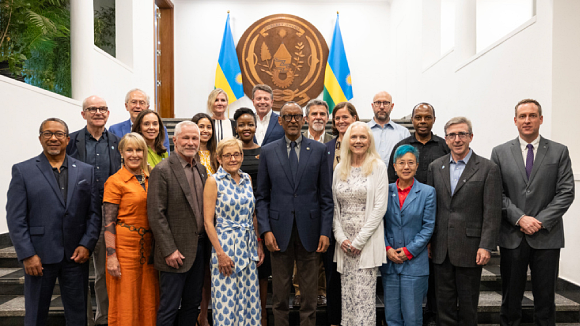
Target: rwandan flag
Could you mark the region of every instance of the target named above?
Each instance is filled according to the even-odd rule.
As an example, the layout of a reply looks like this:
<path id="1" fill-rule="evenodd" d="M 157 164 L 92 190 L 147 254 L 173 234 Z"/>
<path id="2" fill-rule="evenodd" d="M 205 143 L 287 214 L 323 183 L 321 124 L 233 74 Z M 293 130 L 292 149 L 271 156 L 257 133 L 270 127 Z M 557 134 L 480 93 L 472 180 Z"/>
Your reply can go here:
<path id="1" fill-rule="evenodd" d="M 244 96 L 241 71 L 231 31 L 229 13 L 228 14 L 225 29 L 223 37 L 216 71 L 215 84 L 215 88 L 221 88 L 227 93 L 230 104 L 231 103 Z"/>
<path id="2" fill-rule="evenodd" d="M 339 24 L 338 13 L 334 31 L 332 44 L 330 50 L 325 72 L 324 87 L 324 93 L 323 98 L 329 106 L 331 112 L 336 104 L 342 102 L 347 101 L 353 98 L 350 70 L 348 64 L 345 52 Z"/>

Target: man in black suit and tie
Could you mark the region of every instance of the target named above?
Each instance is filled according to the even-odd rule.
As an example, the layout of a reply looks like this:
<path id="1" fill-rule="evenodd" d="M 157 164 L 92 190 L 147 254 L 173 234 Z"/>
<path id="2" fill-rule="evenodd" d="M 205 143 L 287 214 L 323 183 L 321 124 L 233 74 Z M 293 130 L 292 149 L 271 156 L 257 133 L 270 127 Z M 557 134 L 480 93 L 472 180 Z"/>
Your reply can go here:
<path id="1" fill-rule="evenodd" d="M 67 325 L 87 325 L 87 297 L 88 289 L 89 257 L 96 244 L 101 226 L 101 215 L 98 191 L 94 176 L 93 167 L 67 155 L 65 149 L 69 141 L 68 128 L 65 122 L 56 118 L 50 118 L 41 123 L 39 139 L 43 148 L 43 153 L 36 157 L 14 165 L 7 197 L 6 215 L 10 236 L 19 260 L 23 263 L 25 270 L 24 286 L 25 304 L 25 325 L 46 325 L 54 285 L 58 278 Z"/>
<path id="2" fill-rule="evenodd" d="M 97 96 L 90 96 L 83 101 L 81 114 L 88 124 L 82 129 L 72 133 L 66 149 L 67 154 L 94 167 L 95 179 L 98 187 L 100 203 L 102 203 L 104 185 L 108 178 L 119 170 L 121 166 L 121 157 L 118 147 L 119 137 L 107 131 L 105 127 L 110 113 L 105 100 Z M 97 307 L 94 319 L 92 309 L 88 312 L 89 325 L 103 325 L 108 323 L 108 308 L 109 304 L 106 285 L 106 253 L 104 237 L 104 224 L 93 254 L 93 262 L 95 270 L 95 294 Z"/>
<path id="3" fill-rule="evenodd" d="M 514 121 L 519 133 L 518 137 L 494 148 L 490 159 L 499 166 L 503 181 L 503 216 L 501 224 L 499 245 L 501 254 L 502 304 L 500 315 L 500 325 L 520 325 L 522 316 L 521 307 L 529 266 L 531 273 L 534 302 L 534 319 L 536 325 L 555 325 L 555 290 L 558 273 L 560 250 L 564 245 L 563 215 L 573 203 L 575 189 L 570 157 L 566 146 L 544 138 L 538 133 L 543 120 L 541 105 L 535 100 L 525 99 L 516 104 Z"/>
<path id="4" fill-rule="evenodd" d="M 463 117 L 455 117 L 445 124 L 445 138 L 451 153 L 432 162 L 428 169 L 428 184 L 436 188 L 437 196 L 437 212 L 435 229 L 431 240 L 430 253 L 434 264 L 437 318 L 439 325 L 477 325 L 477 311 L 482 268 L 490 259 L 492 250 L 496 249 L 501 217 L 501 179 L 497 165 L 475 154 L 469 145 L 473 138 L 471 122 Z"/>
<path id="5" fill-rule="evenodd" d="M 301 276 L 300 281 L 302 301 L 300 308 L 300 325 L 305 326 L 312 326 L 316 325 L 317 287 L 317 277 L 319 268 L 320 254 L 326 252 L 332 230 L 333 204 L 330 172 L 328 168 L 326 147 L 317 141 L 305 138 L 301 133 L 303 122 L 303 113 L 301 108 L 296 102 L 288 102 L 282 107 L 279 122 L 284 128 L 286 136 L 263 147 L 260 156 L 260 162 L 257 186 L 257 201 L 256 208 L 259 230 L 271 255 L 273 295 L 272 301 L 275 326 L 289 326 L 288 312 L 289 306 L 288 301 L 295 260 Z"/>

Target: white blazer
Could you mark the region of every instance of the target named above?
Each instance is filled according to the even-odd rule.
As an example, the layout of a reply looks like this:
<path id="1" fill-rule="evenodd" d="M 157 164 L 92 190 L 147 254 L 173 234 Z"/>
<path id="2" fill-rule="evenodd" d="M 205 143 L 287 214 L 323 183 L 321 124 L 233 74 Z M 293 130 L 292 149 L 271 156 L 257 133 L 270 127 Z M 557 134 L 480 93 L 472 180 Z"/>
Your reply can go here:
<path id="1" fill-rule="evenodd" d="M 384 238 L 384 216 L 387 210 L 388 198 L 388 178 L 386 165 L 382 161 L 377 160 L 371 174 L 367 176 L 367 195 L 364 225 L 354 240 L 350 239 L 354 247 L 358 249 L 362 248 L 359 268 L 364 269 L 378 267 L 387 262 Z M 340 205 L 336 196 L 336 187 L 337 183 L 340 179 L 339 170 L 340 162 L 335 169 L 333 176 L 333 184 L 332 188 L 333 192 L 334 207 L 333 230 L 337 242 L 335 247 L 334 260 L 337 264 L 337 271 L 343 274 L 343 265 L 345 254 L 341 248 L 342 242 L 348 239 L 342 230 Z"/>

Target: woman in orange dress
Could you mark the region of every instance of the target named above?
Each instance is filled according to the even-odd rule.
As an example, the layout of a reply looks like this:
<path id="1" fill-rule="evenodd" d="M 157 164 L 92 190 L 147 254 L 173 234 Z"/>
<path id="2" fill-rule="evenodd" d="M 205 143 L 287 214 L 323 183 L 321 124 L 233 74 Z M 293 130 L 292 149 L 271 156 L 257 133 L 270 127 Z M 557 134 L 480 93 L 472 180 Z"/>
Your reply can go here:
<path id="1" fill-rule="evenodd" d="M 148 184 L 147 145 L 142 136 L 137 133 L 133 132 L 124 136 L 119 143 L 119 148 L 123 162 L 123 167 L 106 181 L 104 191 L 103 206 L 105 225 L 105 237 L 107 256 L 107 274 L 106 279 L 109 304 L 108 325 L 133 326 L 154 326 L 156 321 L 156 314 L 159 303 L 159 293 L 158 274 L 152 263 L 152 244 L 153 236 L 150 229 L 147 216 L 147 194 Z"/>

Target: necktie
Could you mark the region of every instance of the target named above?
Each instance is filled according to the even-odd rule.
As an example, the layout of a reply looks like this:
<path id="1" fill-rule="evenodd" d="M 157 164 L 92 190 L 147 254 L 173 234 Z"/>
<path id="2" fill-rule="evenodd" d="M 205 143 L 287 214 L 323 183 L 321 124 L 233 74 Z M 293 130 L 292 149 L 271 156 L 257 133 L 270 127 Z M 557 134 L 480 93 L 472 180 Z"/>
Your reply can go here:
<path id="1" fill-rule="evenodd" d="M 526 146 L 528 151 L 527 153 L 526 164 L 526 173 L 528 180 L 530 176 L 532 171 L 534 158 L 533 148 L 534 148 L 532 144 L 529 144 Z"/>
<path id="2" fill-rule="evenodd" d="M 290 166 L 292 174 L 294 180 L 295 182 L 296 178 L 298 167 L 298 159 L 296 151 L 296 145 L 297 145 L 295 141 L 291 141 L 291 148 L 289 156 Z"/>

